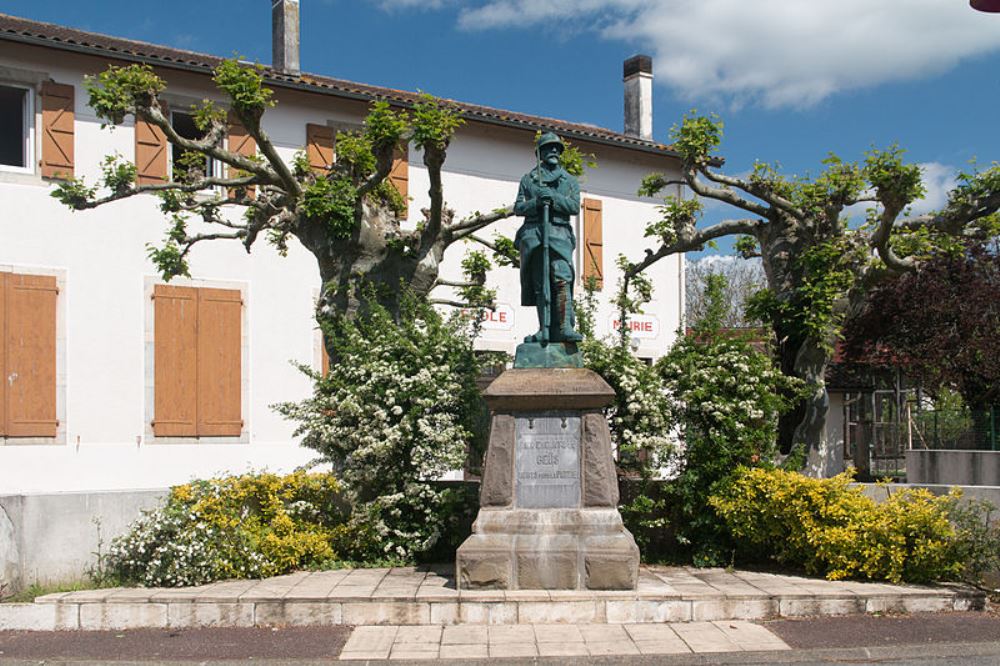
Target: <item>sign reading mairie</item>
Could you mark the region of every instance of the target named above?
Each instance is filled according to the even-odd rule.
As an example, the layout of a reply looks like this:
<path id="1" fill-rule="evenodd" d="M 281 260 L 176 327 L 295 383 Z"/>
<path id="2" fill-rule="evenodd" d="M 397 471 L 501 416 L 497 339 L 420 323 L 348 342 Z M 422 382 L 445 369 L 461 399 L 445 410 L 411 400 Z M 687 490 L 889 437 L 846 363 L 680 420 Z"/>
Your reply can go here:
<path id="1" fill-rule="evenodd" d="M 581 506 L 580 460 L 581 420 L 579 415 L 556 412 L 542 412 L 518 415 L 515 420 L 516 454 L 515 458 L 516 506 L 520 508 L 576 508 Z"/>

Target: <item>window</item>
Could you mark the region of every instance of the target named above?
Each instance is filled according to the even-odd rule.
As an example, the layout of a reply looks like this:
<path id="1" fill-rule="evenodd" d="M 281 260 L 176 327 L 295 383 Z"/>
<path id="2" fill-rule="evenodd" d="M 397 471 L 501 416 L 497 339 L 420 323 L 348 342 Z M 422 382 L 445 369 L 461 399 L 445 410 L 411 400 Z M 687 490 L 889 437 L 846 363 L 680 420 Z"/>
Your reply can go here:
<path id="1" fill-rule="evenodd" d="M 177 111 L 171 111 L 171 124 L 174 129 L 181 137 L 191 140 L 201 140 L 205 134 L 198 129 L 191 114 Z M 193 165 L 184 163 L 183 157 L 187 151 L 176 145 L 171 145 L 172 178 L 176 180 L 179 173 Z M 215 160 L 205 157 L 201 166 L 206 176 L 218 176 Z"/>
<path id="2" fill-rule="evenodd" d="M 56 438 L 58 424 L 56 398 L 56 303 L 58 290 L 56 277 L 49 275 L 27 275 L 0 272 L 0 438 Z"/>
<path id="3" fill-rule="evenodd" d="M 240 290 L 202 287 L 189 287 L 157 284 L 153 291 L 153 407 L 152 431 L 156 437 L 239 437 L 242 433 L 243 367 L 243 302 Z"/>
<path id="4" fill-rule="evenodd" d="M 598 290 L 603 288 L 603 239 L 602 204 L 601 200 L 585 198 L 583 202 L 583 262 L 582 281 L 585 286 L 589 280 L 593 279 Z"/>
<path id="5" fill-rule="evenodd" d="M 0 168 L 16 171 L 33 172 L 33 152 L 34 136 L 33 111 L 33 97 L 29 88 L 20 86 L 0 85 Z"/>

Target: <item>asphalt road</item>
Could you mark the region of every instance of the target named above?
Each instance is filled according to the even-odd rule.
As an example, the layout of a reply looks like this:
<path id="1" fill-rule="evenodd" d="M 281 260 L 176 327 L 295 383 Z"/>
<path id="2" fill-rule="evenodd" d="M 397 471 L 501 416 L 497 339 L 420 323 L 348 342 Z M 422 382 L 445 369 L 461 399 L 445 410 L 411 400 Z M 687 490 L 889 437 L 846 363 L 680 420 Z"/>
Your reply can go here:
<path id="1" fill-rule="evenodd" d="M 1000 666 L 1000 614 L 967 612 L 918 614 L 907 616 L 856 616 L 769 621 L 763 624 L 792 647 L 792 651 L 757 653 L 753 652 L 664 656 L 572 657 L 574 663 L 591 665 L 704 664 L 911 664 L 915 666 Z M 132 630 L 115 632 L 0 632 L 0 664 L 14 666 L 33 664 L 141 664 L 145 666 L 198 663 L 291 665 L 328 664 L 336 658 L 350 633 L 350 627 L 319 627 L 313 628 L 239 629 Z M 490 660 L 505 664 L 567 664 L 568 658 Z"/>

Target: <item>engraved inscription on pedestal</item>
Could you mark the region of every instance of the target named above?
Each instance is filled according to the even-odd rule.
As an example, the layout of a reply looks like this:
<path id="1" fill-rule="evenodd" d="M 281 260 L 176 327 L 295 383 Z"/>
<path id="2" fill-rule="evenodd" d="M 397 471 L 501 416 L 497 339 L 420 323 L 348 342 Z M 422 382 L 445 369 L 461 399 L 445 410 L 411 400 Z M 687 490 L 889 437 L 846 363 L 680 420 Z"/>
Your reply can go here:
<path id="1" fill-rule="evenodd" d="M 516 461 L 515 465 L 516 507 L 521 508 L 575 508 L 581 506 L 580 448 L 581 436 L 581 416 L 565 413 L 548 411 L 544 412 L 519 414 L 515 420 Z"/>

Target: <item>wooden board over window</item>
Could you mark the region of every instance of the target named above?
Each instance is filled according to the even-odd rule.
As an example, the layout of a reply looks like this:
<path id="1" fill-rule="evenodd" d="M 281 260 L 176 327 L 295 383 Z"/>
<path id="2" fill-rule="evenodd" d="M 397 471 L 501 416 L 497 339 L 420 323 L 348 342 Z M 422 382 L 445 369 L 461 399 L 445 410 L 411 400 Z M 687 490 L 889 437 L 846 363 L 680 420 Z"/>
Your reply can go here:
<path id="1" fill-rule="evenodd" d="M 2 336 L 0 343 L 0 382 L 3 386 L 0 390 L 0 435 L 8 437 L 55 437 L 58 424 L 56 416 L 56 301 L 58 293 L 56 278 L 52 276 L 28 275 L 0 272 L 0 329 Z"/>
<path id="2" fill-rule="evenodd" d="M 160 437 L 195 437 L 240 436 L 242 428 L 242 299 L 239 291 L 235 290 L 155 285 L 154 292 L 154 435 Z"/>
<path id="3" fill-rule="evenodd" d="M 135 162 L 137 169 L 137 180 L 139 184 L 155 184 L 168 182 L 168 142 L 162 129 L 146 121 L 137 118 L 135 124 Z M 168 113 L 164 105 L 164 114 Z"/>
<path id="4" fill-rule="evenodd" d="M 328 173 L 334 159 L 334 148 L 335 136 L 333 128 L 325 125 L 307 124 L 306 129 L 306 151 L 309 164 L 314 171 L 324 174 Z"/>
<path id="5" fill-rule="evenodd" d="M 404 212 L 400 215 L 404 219 L 408 217 L 408 146 L 405 146 L 395 152 L 392 166 L 389 176 L 390 181 L 404 199 Z"/>
<path id="6" fill-rule="evenodd" d="M 41 176 L 48 178 L 72 178 L 74 174 L 74 86 L 45 81 L 41 88 L 42 112 L 42 147 Z"/>
<path id="7" fill-rule="evenodd" d="M 244 157 L 253 158 L 257 153 L 257 146 L 254 138 L 240 121 L 235 113 L 231 111 L 228 117 L 229 126 L 227 147 L 229 151 Z M 232 179 L 238 177 L 237 169 L 231 166 L 228 169 L 228 178 Z M 255 188 L 251 185 L 247 190 L 247 194 L 250 199 L 255 198 Z M 236 191 L 230 189 L 229 196 L 236 197 Z"/>
<path id="8" fill-rule="evenodd" d="M 591 277 L 595 278 L 598 290 L 603 287 L 603 240 L 602 201 L 595 199 L 584 199 L 583 206 L 584 219 L 583 228 L 583 283 L 586 284 Z"/>

